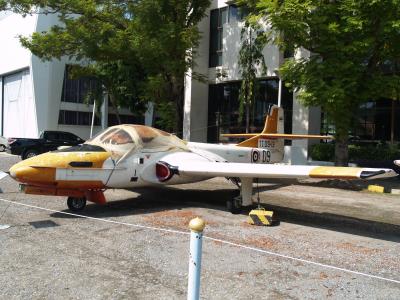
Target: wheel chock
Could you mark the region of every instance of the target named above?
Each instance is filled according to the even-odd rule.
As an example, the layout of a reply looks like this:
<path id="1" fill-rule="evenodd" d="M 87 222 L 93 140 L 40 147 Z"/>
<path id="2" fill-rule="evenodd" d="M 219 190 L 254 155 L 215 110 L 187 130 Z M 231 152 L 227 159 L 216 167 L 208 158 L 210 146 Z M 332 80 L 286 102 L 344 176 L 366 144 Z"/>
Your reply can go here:
<path id="1" fill-rule="evenodd" d="M 385 191 L 384 187 L 379 185 L 368 185 L 368 191 L 378 193 L 384 193 Z"/>
<path id="2" fill-rule="evenodd" d="M 248 223 L 252 225 L 263 226 L 271 226 L 273 223 L 273 211 L 268 211 L 262 208 L 256 208 L 258 209 L 251 210 L 249 214 Z"/>

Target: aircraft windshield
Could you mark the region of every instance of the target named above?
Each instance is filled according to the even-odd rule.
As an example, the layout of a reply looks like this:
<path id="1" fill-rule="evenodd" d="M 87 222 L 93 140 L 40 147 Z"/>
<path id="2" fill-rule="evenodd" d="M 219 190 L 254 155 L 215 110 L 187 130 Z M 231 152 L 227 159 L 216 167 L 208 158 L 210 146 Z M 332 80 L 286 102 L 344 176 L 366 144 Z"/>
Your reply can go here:
<path id="1" fill-rule="evenodd" d="M 95 145 L 105 148 L 112 153 L 113 158 L 118 159 L 128 152 L 137 149 L 143 149 L 143 151 L 164 151 L 178 149 L 185 151 L 189 151 L 185 144 L 182 140 L 171 134 L 154 128 L 141 125 L 118 125 L 107 129 L 86 142 L 86 144 Z"/>

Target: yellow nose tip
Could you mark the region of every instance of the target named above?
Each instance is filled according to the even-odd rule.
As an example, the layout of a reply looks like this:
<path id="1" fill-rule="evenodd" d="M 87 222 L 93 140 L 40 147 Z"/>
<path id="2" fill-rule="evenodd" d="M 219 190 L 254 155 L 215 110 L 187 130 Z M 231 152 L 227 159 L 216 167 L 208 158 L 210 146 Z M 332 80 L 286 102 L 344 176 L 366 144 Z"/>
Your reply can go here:
<path id="1" fill-rule="evenodd" d="M 11 171 L 11 168 L 9 172 L 10 177 L 13 177 L 11 178 L 16 179 L 16 176 L 14 171 Z"/>
<path id="2" fill-rule="evenodd" d="M 10 169 L 10 176 L 16 180 L 20 182 L 28 183 L 31 182 L 43 182 L 50 183 L 54 181 L 55 177 L 55 170 L 51 168 L 34 167 L 26 166 L 20 166 L 16 165 Z"/>

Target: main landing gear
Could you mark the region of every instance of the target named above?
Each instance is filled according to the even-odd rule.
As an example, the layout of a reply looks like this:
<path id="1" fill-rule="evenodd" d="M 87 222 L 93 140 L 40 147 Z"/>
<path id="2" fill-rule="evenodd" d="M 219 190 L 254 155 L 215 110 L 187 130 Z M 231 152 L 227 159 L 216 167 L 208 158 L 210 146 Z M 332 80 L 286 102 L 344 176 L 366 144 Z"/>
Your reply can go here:
<path id="1" fill-rule="evenodd" d="M 242 212 L 243 207 L 247 207 L 252 205 L 253 204 L 252 197 L 253 182 L 253 178 L 240 178 L 241 183 L 240 188 L 240 195 L 232 199 L 227 201 L 226 206 L 227 206 L 227 210 L 231 212 L 233 214 L 238 214 Z"/>
<path id="2" fill-rule="evenodd" d="M 70 210 L 75 212 L 82 211 L 86 206 L 86 198 L 84 197 L 68 197 L 67 201 L 67 205 Z"/>

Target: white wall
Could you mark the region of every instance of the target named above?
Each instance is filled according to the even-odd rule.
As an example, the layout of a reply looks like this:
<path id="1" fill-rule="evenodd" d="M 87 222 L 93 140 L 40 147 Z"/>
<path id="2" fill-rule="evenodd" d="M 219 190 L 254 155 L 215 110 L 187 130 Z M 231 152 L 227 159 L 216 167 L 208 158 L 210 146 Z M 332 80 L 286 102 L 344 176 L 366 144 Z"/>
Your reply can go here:
<path id="1" fill-rule="evenodd" d="M 28 36 L 33 33 L 37 17 L 36 15 L 23 17 L 16 14 L 10 14 L 6 15 L 4 13 L 0 19 L 0 75 L 13 72 L 30 66 L 30 59 L 31 55 L 30 51 L 21 46 L 19 40 L 18 35 Z"/>
<path id="2" fill-rule="evenodd" d="M 241 31 L 244 24 L 240 21 L 231 21 L 228 23 L 223 25 L 223 50 L 222 57 L 223 66 L 209 69 L 209 79 L 218 83 L 226 81 L 241 80 L 240 69 L 238 62 L 239 53 L 241 46 Z M 276 76 L 275 72 L 278 68 L 280 63 L 280 52 L 277 46 L 271 44 L 267 44 L 262 51 L 264 55 L 267 68 L 265 75 L 261 73 L 261 68 L 259 68 L 258 76 Z M 226 78 L 216 78 L 216 71 L 222 71 L 226 74 Z M 263 24 L 266 31 L 270 28 L 267 24 Z"/>
<path id="3" fill-rule="evenodd" d="M 0 77 L 0 136 L 1 136 L 5 135 L 3 133 L 4 130 L 3 129 L 3 97 L 2 93 L 3 79 L 4 78 Z"/>
<path id="4" fill-rule="evenodd" d="M 5 76 L 4 93 L 4 107 L 0 107 L 0 116 L 2 110 L 4 115 L 2 135 L 7 136 L 37 137 L 37 125 L 31 79 L 31 75 L 29 71 L 31 64 L 31 55 L 30 51 L 22 47 L 19 41 L 19 35 L 28 36 L 33 33 L 37 16 L 26 16 L 25 18 L 19 15 L 8 12 L 0 12 L 0 76 Z M 19 72 L 24 69 L 23 73 Z"/>
<path id="5" fill-rule="evenodd" d="M 193 79 L 193 72 L 195 72 L 207 78 L 208 70 L 209 44 L 209 17 L 206 17 L 198 24 L 202 35 L 198 49 L 196 49 L 196 64 L 193 71 L 191 70 L 185 75 L 185 94 L 184 113 L 183 138 L 187 140 L 194 141 L 203 142 L 207 140 L 208 105 L 208 82 L 200 82 Z"/>
<path id="6" fill-rule="evenodd" d="M 12 75 L 4 77 L 4 136 L 9 137 L 25 137 L 34 138 L 38 137 L 38 131 L 36 119 L 35 107 L 32 95 L 31 77 L 29 69 Z"/>

